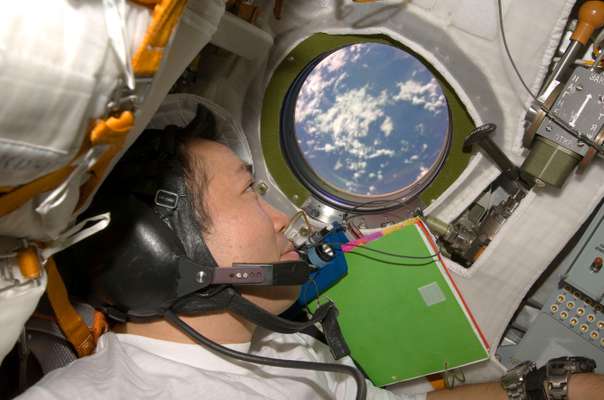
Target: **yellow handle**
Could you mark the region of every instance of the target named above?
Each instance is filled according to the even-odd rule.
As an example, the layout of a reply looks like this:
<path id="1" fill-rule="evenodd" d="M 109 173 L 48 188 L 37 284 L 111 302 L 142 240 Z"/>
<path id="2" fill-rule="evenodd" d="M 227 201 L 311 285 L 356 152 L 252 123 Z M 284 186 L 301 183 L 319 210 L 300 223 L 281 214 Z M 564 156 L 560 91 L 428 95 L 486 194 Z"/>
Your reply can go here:
<path id="1" fill-rule="evenodd" d="M 579 42 L 584 45 L 586 45 L 593 33 L 595 29 L 598 29 L 604 26 L 604 1 L 587 1 L 579 8 L 579 20 L 576 28 L 571 38 L 571 39 Z"/>
<path id="2" fill-rule="evenodd" d="M 28 247 L 22 249 L 18 251 L 17 256 L 17 261 L 22 275 L 27 278 L 32 279 L 36 279 L 40 277 L 41 271 L 40 259 L 36 250 L 34 247 Z"/>

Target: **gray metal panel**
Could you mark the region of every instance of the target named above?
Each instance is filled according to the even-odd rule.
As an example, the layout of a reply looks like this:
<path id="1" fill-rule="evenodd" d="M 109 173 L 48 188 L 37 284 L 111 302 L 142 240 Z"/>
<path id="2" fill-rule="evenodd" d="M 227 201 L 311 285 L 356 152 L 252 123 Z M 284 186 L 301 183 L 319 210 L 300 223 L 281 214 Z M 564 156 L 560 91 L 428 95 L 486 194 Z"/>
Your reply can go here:
<path id="1" fill-rule="evenodd" d="M 583 356 L 593 358 L 597 365 L 596 372 L 600 373 L 604 373 L 604 351 L 598 349 L 591 343 L 580 338 L 576 333 L 565 327 L 548 315 L 541 313 L 531 328 L 523 338 L 519 345 L 513 346 L 515 349 L 511 358 L 511 362 L 515 365 L 525 360 L 532 360 L 536 361 L 537 365 L 542 365 L 549 359 L 561 356 Z"/>
<path id="2" fill-rule="evenodd" d="M 591 266 L 596 257 L 600 257 L 604 258 L 604 207 L 601 207 L 598 212 L 577 244 L 569 254 L 563 261 L 563 264 L 568 264 L 568 271 L 562 281 L 581 291 L 594 300 L 602 303 L 602 298 L 604 294 L 604 268 L 598 272 L 592 271 Z"/>
<path id="3" fill-rule="evenodd" d="M 594 307 L 593 302 L 584 300 L 580 294 L 572 290 L 563 289 L 553 292 L 526 333 L 517 346 L 509 346 L 501 353 L 500 357 L 513 366 L 525 360 L 532 360 L 541 365 L 551 358 L 562 356 L 583 356 L 595 359 L 598 367 L 596 371 L 600 373 L 604 372 L 604 313 Z"/>
<path id="4" fill-rule="evenodd" d="M 600 131 L 604 118 L 602 107 L 604 100 L 604 75 L 598 72 L 594 72 L 586 68 L 580 66 L 575 68 L 573 73 L 566 83 L 562 92 L 558 97 L 552 108 L 551 113 L 565 121 L 579 132 L 584 134 L 592 141 Z M 538 129 L 537 133 L 583 156 L 585 155 L 588 147 L 580 143 L 577 138 L 558 125 L 551 118 L 547 117 Z"/>

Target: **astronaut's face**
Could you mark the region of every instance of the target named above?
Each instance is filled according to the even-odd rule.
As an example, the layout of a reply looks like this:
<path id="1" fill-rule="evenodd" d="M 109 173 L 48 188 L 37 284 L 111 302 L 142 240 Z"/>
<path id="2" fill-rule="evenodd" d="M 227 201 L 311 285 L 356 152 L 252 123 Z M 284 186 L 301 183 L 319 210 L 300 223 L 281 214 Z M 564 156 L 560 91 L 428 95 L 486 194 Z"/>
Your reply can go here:
<path id="1" fill-rule="evenodd" d="M 205 140 L 194 141 L 192 149 L 192 157 L 201 157 L 207 179 L 207 189 L 203 197 L 206 209 L 211 222 L 209 228 L 203 237 L 212 255 L 220 267 L 228 267 L 237 262 L 257 263 L 299 259 L 298 255 L 284 235 L 284 231 L 288 223 L 288 216 L 270 205 L 253 190 L 254 181 L 249 169 L 232 150 L 222 144 Z M 289 307 L 299 295 L 299 286 L 276 286 L 274 287 L 251 287 L 240 290 L 245 297 L 260 306 L 276 314 L 280 313 Z"/>

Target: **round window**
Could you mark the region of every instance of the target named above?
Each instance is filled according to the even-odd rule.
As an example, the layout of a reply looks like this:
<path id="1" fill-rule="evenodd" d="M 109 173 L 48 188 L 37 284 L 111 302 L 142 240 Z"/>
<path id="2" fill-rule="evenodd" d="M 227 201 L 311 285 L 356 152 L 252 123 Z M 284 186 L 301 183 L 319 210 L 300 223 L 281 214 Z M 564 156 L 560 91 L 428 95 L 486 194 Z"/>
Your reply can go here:
<path id="1" fill-rule="evenodd" d="M 296 175 L 314 195 L 334 206 L 346 209 L 385 209 L 384 204 L 403 201 L 416 195 L 430 183 L 443 163 L 449 147 L 451 133 L 449 107 L 439 83 L 430 70 L 412 55 L 397 47 L 379 43 L 360 43 L 346 46 L 316 58 L 299 74 L 286 95 L 281 116 L 281 144 L 287 161 Z"/>

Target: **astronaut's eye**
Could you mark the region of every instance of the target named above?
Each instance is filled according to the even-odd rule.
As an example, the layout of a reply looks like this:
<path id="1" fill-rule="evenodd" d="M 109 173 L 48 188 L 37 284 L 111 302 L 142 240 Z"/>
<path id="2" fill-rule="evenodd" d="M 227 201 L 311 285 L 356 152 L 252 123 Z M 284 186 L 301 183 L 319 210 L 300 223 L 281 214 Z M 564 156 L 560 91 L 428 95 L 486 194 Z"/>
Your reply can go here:
<path id="1" fill-rule="evenodd" d="M 292 169 L 312 193 L 333 204 L 348 208 L 374 200 L 408 198 L 417 194 L 429 184 L 442 164 L 448 151 L 451 133 L 449 108 L 439 82 L 426 66 L 412 55 L 397 47 L 378 43 L 364 43 L 345 46 L 315 59 L 300 73 L 290 88 L 282 108 L 281 141 L 284 152 Z"/>

